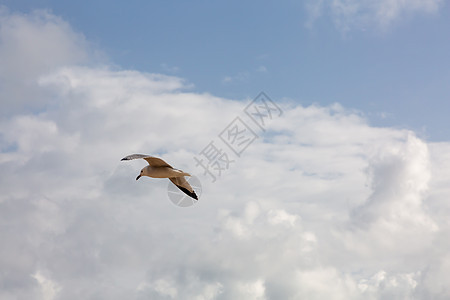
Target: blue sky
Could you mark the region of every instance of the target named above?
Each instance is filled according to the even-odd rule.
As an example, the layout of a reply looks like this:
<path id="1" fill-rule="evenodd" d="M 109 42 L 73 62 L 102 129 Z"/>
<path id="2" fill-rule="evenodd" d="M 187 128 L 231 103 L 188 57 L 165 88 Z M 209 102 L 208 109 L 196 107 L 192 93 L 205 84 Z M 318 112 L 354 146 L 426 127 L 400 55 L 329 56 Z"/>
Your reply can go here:
<path id="1" fill-rule="evenodd" d="M 61 17 L 105 53 L 106 57 L 120 68 L 180 76 L 193 84 L 195 92 L 207 92 L 219 96 L 240 99 L 252 98 L 260 89 L 277 99 L 288 98 L 305 105 L 316 103 L 324 105 L 337 102 L 348 108 L 361 110 L 374 125 L 398 127 L 412 129 L 428 140 L 441 141 L 450 139 L 447 113 L 450 108 L 450 58 L 450 14 L 447 3 L 441 1 L 438 10 L 430 12 L 421 9 L 400 11 L 387 26 L 379 26 L 377 20 L 359 21 L 357 14 L 346 16 L 347 20 L 337 20 L 336 14 L 326 0 L 321 10 L 321 15 L 314 20 L 308 6 L 321 1 L 131 1 L 125 3 L 106 1 L 1 1 L 13 11 L 29 12 L 34 9 L 46 9 Z M 359 14 L 371 14 L 364 7 Z"/>

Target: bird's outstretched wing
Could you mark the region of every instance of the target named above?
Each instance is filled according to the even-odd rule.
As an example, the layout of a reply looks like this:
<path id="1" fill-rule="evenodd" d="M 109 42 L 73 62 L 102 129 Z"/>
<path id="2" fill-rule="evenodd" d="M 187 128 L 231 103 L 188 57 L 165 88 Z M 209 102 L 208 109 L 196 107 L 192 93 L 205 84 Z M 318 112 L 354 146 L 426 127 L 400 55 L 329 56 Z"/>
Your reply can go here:
<path id="1" fill-rule="evenodd" d="M 155 167 L 168 167 L 172 168 L 172 166 L 171 166 L 163 160 L 159 158 L 143 154 L 133 154 L 127 156 L 120 160 L 123 160 L 121 161 L 128 160 L 141 159 L 141 158 L 146 160 L 149 164 L 150 166 Z"/>
<path id="2" fill-rule="evenodd" d="M 184 177 L 173 177 L 168 179 L 172 180 L 170 181 L 173 183 L 182 191 L 189 196 L 195 199 L 196 200 L 198 200 L 198 198 L 195 192 L 188 182 L 186 180 Z"/>

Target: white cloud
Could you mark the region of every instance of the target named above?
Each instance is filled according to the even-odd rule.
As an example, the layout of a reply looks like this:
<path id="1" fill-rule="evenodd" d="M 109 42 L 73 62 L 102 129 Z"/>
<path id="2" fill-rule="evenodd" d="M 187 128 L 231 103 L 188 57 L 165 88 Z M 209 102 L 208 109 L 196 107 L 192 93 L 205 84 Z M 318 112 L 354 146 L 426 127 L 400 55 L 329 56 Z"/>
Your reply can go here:
<path id="1" fill-rule="evenodd" d="M 2 103 L 1 115 L 6 115 L 20 111 L 25 107 L 32 109 L 40 109 L 49 104 L 46 99 L 47 95 L 38 87 L 36 80 L 41 75 L 55 70 L 63 65 L 84 64 L 89 63 L 95 56 L 84 36 L 73 31 L 68 23 L 46 11 L 35 11 L 28 15 L 9 13 L 5 7 L 0 6 L 0 96 Z"/>
<path id="2" fill-rule="evenodd" d="M 423 227 L 426 231 L 431 230 L 436 230 L 436 226 L 423 212 L 421 207 L 424 193 L 428 191 L 428 185 L 430 178 L 430 167 L 428 150 L 426 144 L 412 135 L 409 135 L 404 143 L 397 144 L 393 143 L 388 145 L 375 155 L 369 165 L 369 170 L 372 181 L 372 188 L 374 192 L 366 203 L 356 209 L 354 217 L 358 227 L 364 224 L 372 224 L 379 221 L 375 218 L 381 217 L 385 226 L 391 227 L 391 224 L 395 223 L 392 229 L 400 230 L 399 225 L 410 231 L 415 226 Z"/>
<path id="3" fill-rule="evenodd" d="M 249 299 L 262 300 L 267 299 L 265 296 L 265 289 L 264 282 L 261 280 L 255 280 L 257 281 L 246 283 L 240 283 L 238 288 L 239 290 L 239 298 L 245 299 Z"/>
<path id="4" fill-rule="evenodd" d="M 162 63 L 161 66 L 164 72 L 172 73 L 176 73 L 180 71 L 180 68 L 176 66 L 169 66 L 168 64 L 164 63 Z"/>
<path id="5" fill-rule="evenodd" d="M 308 1 L 306 7 L 309 13 L 309 20 L 307 25 L 310 26 L 320 17 L 325 14 L 330 16 L 338 28 L 343 31 L 354 30 L 365 30 L 369 27 L 375 27 L 379 29 L 385 30 L 398 20 L 406 16 L 424 13 L 435 13 L 443 4 L 444 0 L 383 0 L 379 1 L 363 0 L 321 0 L 319 1 Z"/>
<path id="6" fill-rule="evenodd" d="M 298 218 L 298 216 L 289 214 L 283 210 L 271 210 L 268 212 L 269 222 L 269 223 L 274 224 L 282 224 L 291 227 L 293 227 Z"/>
<path id="7" fill-rule="evenodd" d="M 370 127 L 359 113 L 336 105 L 303 107 L 295 103 L 279 102 L 284 114 L 271 122 L 267 132 L 261 135 L 214 185 L 195 165 L 193 157 L 221 132 L 247 104 L 206 94 L 191 93 L 185 81 L 176 77 L 88 66 L 73 66 L 76 60 L 68 59 L 49 68 L 31 72 L 30 79 L 36 82 L 41 111 L 31 113 L 35 98 L 19 98 L 22 104 L 0 119 L 0 239 L 1 299 L 42 299 L 44 293 L 48 299 L 168 299 L 182 297 L 188 299 L 287 299 L 291 298 L 332 299 L 444 299 L 450 296 L 446 279 L 450 274 L 449 212 L 450 143 L 429 144 L 405 130 Z M 199 204 L 186 210 L 173 206 L 167 198 L 165 181 L 154 180 L 134 181 L 143 162 L 119 162 L 124 155 L 140 152 L 158 155 L 201 178 L 204 190 Z M 71 51 L 84 53 L 84 46 L 78 46 L 79 36 L 62 21 L 50 15 L 40 20 L 36 35 L 52 27 L 64 37 L 56 35 L 54 42 L 65 40 L 76 48 Z M 21 56 L 39 57 L 43 53 L 20 50 L 0 53 L 0 60 L 18 62 Z M 34 14 L 19 16 L 25 25 L 37 18 Z M 16 16 L 3 11 L 2 21 Z M 18 80 L 18 88 L 24 88 L 26 82 Z M 40 98 L 41 93 L 52 96 Z"/>
<path id="8" fill-rule="evenodd" d="M 167 281 L 163 279 L 159 279 L 154 282 L 152 287 L 153 287 L 156 292 L 161 296 L 168 296 L 174 300 L 177 296 L 177 289 L 175 285 L 175 283 Z"/>
<path id="9" fill-rule="evenodd" d="M 297 293 L 296 298 L 319 299 L 355 299 L 355 284 L 349 276 L 343 276 L 338 273 L 338 271 L 332 268 L 321 268 L 319 267 L 312 270 L 298 271 L 296 275 L 296 279 L 299 284 L 299 290 Z"/>
<path id="10" fill-rule="evenodd" d="M 231 83 L 240 82 L 244 82 L 248 80 L 250 76 L 250 73 L 246 71 L 242 71 L 244 72 L 239 72 L 239 73 L 233 76 L 226 76 L 222 79 L 222 83 L 226 84 Z"/>
<path id="11" fill-rule="evenodd" d="M 43 299 L 46 300 L 51 300 L 55 299 L 56 296 L 60 289 L 52 280 L 47 278 L 39 271 L 37 273 L 32 276 L 37 280 L 41 287 Z"/>
<path id="12" fill-rule="evenodd" d="M 379 271 L 368 279 L 359 280 L 361 281 L 358 284 L 358 289 L 370 299 L 395 299 L 401 297 L 400 294 L 404 297 L 409 299 L 414 297 L 414 292 L 417 285 L 416 278 L 421 274 L 410 273 L 404 274 L 400 274 L 393 276 L 388 276 L 385 271 Z"/>

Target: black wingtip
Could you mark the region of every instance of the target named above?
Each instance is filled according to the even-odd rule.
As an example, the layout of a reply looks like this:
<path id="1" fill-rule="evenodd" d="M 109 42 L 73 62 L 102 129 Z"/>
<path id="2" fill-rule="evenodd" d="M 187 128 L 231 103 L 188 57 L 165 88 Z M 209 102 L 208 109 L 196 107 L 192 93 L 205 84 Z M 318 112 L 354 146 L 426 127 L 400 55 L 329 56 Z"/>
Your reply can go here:
<path id="1" fill-rule="evenodd" d="M 194 199 L 198 201 L 198 197 L 195 192 L 196 191 L 191 192 L 185 188 L 177 185 L 177 187 L 181 190 L 186 194 Z"/>

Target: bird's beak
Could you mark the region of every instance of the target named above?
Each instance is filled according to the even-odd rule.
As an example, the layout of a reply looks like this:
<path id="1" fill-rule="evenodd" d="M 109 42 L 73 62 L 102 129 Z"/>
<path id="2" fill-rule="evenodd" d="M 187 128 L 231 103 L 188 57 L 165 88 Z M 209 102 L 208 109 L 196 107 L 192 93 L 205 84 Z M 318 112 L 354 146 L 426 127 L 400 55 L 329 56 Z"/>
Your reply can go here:
<path id="1" fill-rule="evenodd" d="M 140 173 L 136 178 L 137 181 L 141 176 Z"/>

